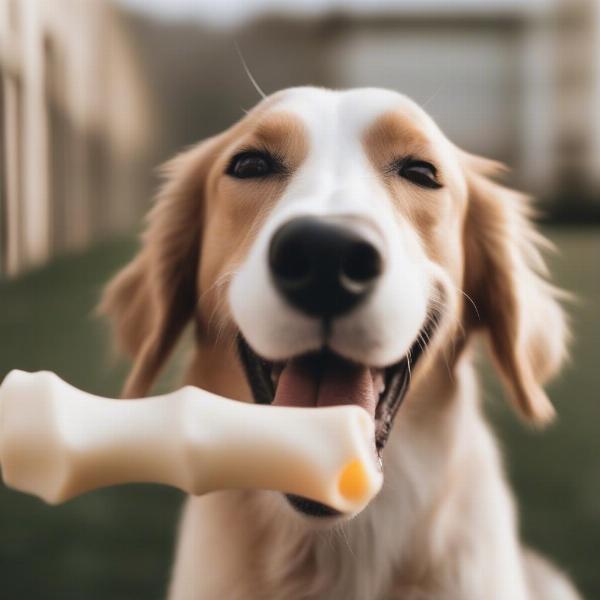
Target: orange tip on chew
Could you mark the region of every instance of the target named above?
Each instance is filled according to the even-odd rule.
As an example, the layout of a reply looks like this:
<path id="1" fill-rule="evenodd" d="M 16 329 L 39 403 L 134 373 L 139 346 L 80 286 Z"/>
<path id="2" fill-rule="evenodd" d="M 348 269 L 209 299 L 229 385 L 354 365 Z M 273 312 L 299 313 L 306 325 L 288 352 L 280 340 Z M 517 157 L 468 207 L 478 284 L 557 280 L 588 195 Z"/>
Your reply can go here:
<path id="1" fill-rule="evenodd" d="M 341 473 L 338 485 L 341 495 L 350 500 L 359 500 L 364 496 L 368 489 L 368 476 L 362 462 L 358 459 L 354 459 L 345 466 Z"/>

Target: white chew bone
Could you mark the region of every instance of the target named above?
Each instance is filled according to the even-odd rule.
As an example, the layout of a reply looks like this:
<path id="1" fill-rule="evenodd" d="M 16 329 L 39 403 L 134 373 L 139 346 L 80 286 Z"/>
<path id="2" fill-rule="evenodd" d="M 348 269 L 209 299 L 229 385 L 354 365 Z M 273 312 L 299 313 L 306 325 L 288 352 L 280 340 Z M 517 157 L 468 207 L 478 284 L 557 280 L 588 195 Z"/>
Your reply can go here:
<path id="1" fill-rule="evenodd" d="M 28 373 L 16 370 L 9 373 L 0 387 L 0 461 L 5 485 L 39 496 L 50 503 L 58 503 L 93 489 L 128 482 L 151 482 L 171 485 L 195 495 L 222 489 L 269 489 L 305 496 L 347 513 L 356 512 L 365 506 L 382 486 L 382 476 L 374 454 L 373 423 L 368 413 L 358 406 L 339 406 L 315 409 L 262 406 L 229 400 L 195 387 L 185 387 L 173 393 L 139 400 L 118 400 L 102 398 L 78 390 L 50 372 Z"/>

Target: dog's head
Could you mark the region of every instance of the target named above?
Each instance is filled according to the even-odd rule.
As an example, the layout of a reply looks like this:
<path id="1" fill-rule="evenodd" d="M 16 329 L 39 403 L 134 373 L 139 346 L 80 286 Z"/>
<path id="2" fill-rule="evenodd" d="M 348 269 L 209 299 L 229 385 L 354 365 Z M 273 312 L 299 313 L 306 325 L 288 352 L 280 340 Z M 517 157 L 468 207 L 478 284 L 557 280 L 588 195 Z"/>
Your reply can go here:
<path id="1" fill-rule="evenodd" d="M 565 323 L 553 289 L 543 278 L 546 269 L 539 253 L 540 238 L 529 224 L 527 202 L 522 196 L 488 179 L 496 164 L 464 153 L 447 140 L 429 116 L 410 100 L 394 92 L 376 89 L 341 91 L 297 87 L 268 97 L 232 128 L 178 156 L 167 166 L 167 181 L 150 216 L 140 253 L 110 284 L 103 300 L 103 310 L 115 319 L 119 339 L 136 360 L 124 393 L 130 397 L 145 395 L 188 321 L 194 319 L 203 346 L 234 344 L 255 402 L 316 407 L 349 402 L 363 406 L 375 419 L 377 449 L 381 453 L 397 410 L 412 380 L 424 376 L 435 355 L 453 348 L 450 366 L 473 331 L 486 330 L 495 362 L 517 409 L 530 421 L 543 424 L 554 412 L 541 386 L 558 367 L 564 354 Z M 296 508 L 314 514 L 328 514 L 326 508 L 292 497 Z"/>

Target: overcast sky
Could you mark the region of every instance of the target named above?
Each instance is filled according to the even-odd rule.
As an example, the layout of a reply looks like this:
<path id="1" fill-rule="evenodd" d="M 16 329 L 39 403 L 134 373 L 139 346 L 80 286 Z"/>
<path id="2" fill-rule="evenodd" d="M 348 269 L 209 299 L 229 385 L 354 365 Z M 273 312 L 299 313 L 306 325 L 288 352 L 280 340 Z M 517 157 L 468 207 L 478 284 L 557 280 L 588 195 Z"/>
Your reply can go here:
<path id="1" fill-rule="evenodd" d="M 299 14 L 316 14 L 332 9 L 345 9 L 357 12 L 408 11 L 433 12 L 439 14 L 457 10 L 481 13 L 490 12 L 519 12 L 540 9 L 556 0 L 116 0 L 121 4 L 140 11 L 164 18 L 192 18 L 222 25 L 233 25 L 255 15 L 272 10 L 284 11 Z"/>

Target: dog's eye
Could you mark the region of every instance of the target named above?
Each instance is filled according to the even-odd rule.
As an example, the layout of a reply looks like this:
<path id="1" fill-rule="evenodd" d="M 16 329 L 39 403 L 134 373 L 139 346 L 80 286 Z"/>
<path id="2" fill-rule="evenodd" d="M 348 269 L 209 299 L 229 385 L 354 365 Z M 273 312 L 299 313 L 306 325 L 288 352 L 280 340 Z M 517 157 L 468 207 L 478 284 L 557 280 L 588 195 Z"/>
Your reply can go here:
<path id="1" fill-rule="evenodd" d="M 258 151 L 247 151 L 238 154 L 232 158 L 226 172 L 227 174 L 240 179 L 265 177 L 281 170 L 279 163 L 271 156 L 267 153 Z"/>
<path id="2" fill-rule="evenodd" d="M 400 176 L 419 186 L 434 189 L 438 189 L 443 186 L 436 180 L 437 170 L 433 165 L 425 161 L 415 160 L 410 159 L 402 162 L 399 168 L 398 173 Z"/>

